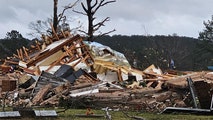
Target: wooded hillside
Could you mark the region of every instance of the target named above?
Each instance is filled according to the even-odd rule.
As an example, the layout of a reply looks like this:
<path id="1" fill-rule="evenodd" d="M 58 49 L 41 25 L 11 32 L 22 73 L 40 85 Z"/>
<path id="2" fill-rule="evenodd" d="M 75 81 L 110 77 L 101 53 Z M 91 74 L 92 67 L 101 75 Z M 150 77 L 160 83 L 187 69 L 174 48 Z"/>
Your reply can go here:
<path id="1" fill-rule="evenodd" d="M 109 37 L 111 36 L 105 36 L 97 39 L 96 41 L 109 46 L 113 49 L 125 54 L 125 55 L 132 66 L 135 58 L 137 63 L 137 68 L 144 69 L 148 67 L 149 65 L 153 64 L 160 67 L 162 69 L 169 69 L 168 65 L 169 63 L 172 58 L 175 62 L 175 66 L 177 70 L 206 70 L 208 65 L 213 65 L 212 59 L 213 54 L 213 50 L 209 49 L 211 45 L 197 39 L 187 37 L 171 36 L 124 36 L 116 35 L 116 36 Z"/>
<path id="2" fill-rule="evenodd" d="M 171 36 L 128 36 L 116 35 L 114 36 L 103 36 L 96 39 L 95 41 L 111 47 L 111 48 L 124 54 L 132 66 L 142 70 L 153 64 L 160 67 L 162 69 L 169 69 L 168 65 L 171 59 L 173 59 L 175 63 L 175 69 L 180 70 L 207 70 L 207 66 L 213 65 L 213 55 L 212 44 L 206 43 L 197 39 L 187 37 Z M 23 46 L 28 46 L 32 41 L 22 38 L 24 39 L 4 39 L 0 40 L 0 58 L 5 58 L 12 55 L 17 52 L 15 51 Z M 135 60 L 137 64 L 132 64 Z"/>

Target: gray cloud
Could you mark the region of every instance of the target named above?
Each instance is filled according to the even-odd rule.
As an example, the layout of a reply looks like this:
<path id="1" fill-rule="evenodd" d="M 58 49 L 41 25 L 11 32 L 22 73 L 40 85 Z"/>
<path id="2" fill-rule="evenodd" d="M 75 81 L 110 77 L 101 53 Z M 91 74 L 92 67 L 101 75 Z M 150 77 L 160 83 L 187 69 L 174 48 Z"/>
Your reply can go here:
<path id="1" fill-rule="evenodd" d="M 213 1 L 211 0 L 152 0 L 117 0 L 117 2 L 107 5 L 103 7 L 98 11 L 97 16 L 98 20 L 102 19 L 109 16 L 111 20 L 107 22 L 105 27 L 101 30 L 106 31 L 114 29 L 118 30 L 112 34 L 135 35 L 142 35 L 146 34 L 157 35 L 166 35 L 176 33 L 181 36 L 198 37 L 198 32 L 203 30 L 203 21 L 210 20 L 213 13 L 211 4 L 212 5 Z M 40 19 L 45 21 L 47 18 L 52 16 L 53 6 L 53 0 L 1 0 L 0 3 L 0 17 L 1 15 L 0 24 L 1 29 L 0 34 L 0 38 L 4 38 L 5 34 L 13 29 L 17 30 L 25 36 L 30 31 L 28 28 L 29 23 Z M 66 13 L 75 21 L 80 21 L 85 24 L 84 28 L 86 29 L 86 16 L 75 14 L 70 11 Z M 58 12 L 60 13 L 65 5 L 69 4 L 71 0 L 59 0 L 59 8 Z M 79 4 L 76 9 L 79 10 L 83 10 Z M 71 27 L 76 25 L 76 22 L 71 22 Z"/>

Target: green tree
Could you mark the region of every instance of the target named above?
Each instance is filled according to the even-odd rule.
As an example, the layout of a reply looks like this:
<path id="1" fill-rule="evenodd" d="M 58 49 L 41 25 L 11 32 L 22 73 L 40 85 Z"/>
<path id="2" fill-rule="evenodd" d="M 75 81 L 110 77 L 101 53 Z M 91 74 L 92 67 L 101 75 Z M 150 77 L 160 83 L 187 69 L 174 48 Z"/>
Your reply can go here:
<path id="1" fill-rule="evenodd" d="M 198 39 L 201 40 L 209 41 L 213 42 L 213 17 L 212 15 L 212 19 L 207 21 L 205 21 L 203 22 L 204 26 L 204 27 L 203 31 L 199 33 L 199 35 Z"/>
<path id="2" fill-rule="evenodd" d="M 11 32 L 7 32 L 6 35 L 6 37 L 4 38 L 9 39 L 23 39 L 23 36 L 16 30 L 11 30 Z"/>

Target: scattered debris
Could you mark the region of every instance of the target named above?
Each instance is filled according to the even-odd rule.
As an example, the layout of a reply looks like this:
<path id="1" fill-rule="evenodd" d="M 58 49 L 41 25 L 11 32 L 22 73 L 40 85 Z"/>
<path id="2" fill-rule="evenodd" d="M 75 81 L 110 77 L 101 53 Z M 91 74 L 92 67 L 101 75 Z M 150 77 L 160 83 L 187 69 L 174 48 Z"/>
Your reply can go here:
<path id="1" fill-rule="evenodd" d="M 7 106 L 14 107 L 14 106 L 27 108 L 51 106 L 60 106 L 78 108 L 84 107 L 99 108 L 106 108 L 104 107 L 117 108 L 127 110 L 132 110 L 152 112 L 160 112 L 166 108 L 175 107 L 174 109 L 179 109 L 179 107 L 192 111 L 193 110 L 189 108 L 193 106 L 191 102 L 196 102 L 197 97 L 199 98 L 201 107 L 205 106 L 204 108 L 210 104 L 209 95 L 212 88 L 213 75 L 212 72 L 207 71 L 197 72 L 186 72 L 170 70 L 164 72 L 159 68 L 154 65 L 151 65 L 146 69 L 142 71 L 131 67 L 123 54 L 115 51 L 108 47 L 95 42 L 91 42 L 83 41 L 83 38 L 79 35 L 73 36 L 69 34 L 65 34 L 59 35 L 55 34 L 56 37 L 48 37 L 48 39 L 43 35 L 44 41 L 37 41 L 29 48 L 18 49 L 16 54 L 14 53 L 13 57 L 8 57 L 0 67 L 1 74 L 0 79 L 0 98 L 2 99 L 1 103 L 4 107 Z M 191 78 L 191 82 L 195 82 L 195 88 L 197 91 L 197 96 L 194 96 L 192 92 L 194 88 L 190 90 L 188 89 L 187 78 Z M 14 111 L 1 113 L 0 116 L 7 117 L 21 116 L 18 112 Z M 52 115 L 56 115 L 54 111 L 34 111 L 37 116 Z M 199 85 L 196 85 L 196 82 L 205 82 L 201 84 L 209 87 L 207 89 L 198 89 Z M 208 97 L 208 99 L 200 99 L 203 97 Z M 13 116 L 11 112 L 15 112 Z M 198 110 L 198 105 L 196 110 Z"/>

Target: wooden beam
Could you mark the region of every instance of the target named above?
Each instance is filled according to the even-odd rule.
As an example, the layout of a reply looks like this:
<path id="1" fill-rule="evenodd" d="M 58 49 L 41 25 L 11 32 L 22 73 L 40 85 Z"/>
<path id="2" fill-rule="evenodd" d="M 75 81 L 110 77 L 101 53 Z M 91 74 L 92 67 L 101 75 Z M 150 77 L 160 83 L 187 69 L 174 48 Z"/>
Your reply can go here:
<path id="1" fill-rule="evenodd" d="M 36 39 L 35 43 L 36 41 L 36 46 L 38 50 L 42 50 L 41 49 L 38 41 Z"/>
<path id="2" fill-rule="evenodd" d="M 147 87 L 150 87 L 153 82 L 148 82 L 147 85 Z"/>
<path id="3" fill-rule="evenodd" d="M 121 73 L 122 75 L 121 71 L 120 67 L 117 71 L 118 79 L 121 83 L 123 81 L 122 77 Z"/>
<path id="4" fill-rule="evenodd" d="M 145 74 L 152 75 L 157 77 L 161 77 L 169 79 L 173 78 L 172 77 L 164 75 L 156 74 L 157 73 L 146 72 L 142 72 Z"/>
<path id="5" fill-rule="evenodd" d="M 143 80 L 149 82 L 162 81 L 168 81 L 170 79 L 166 79 L 160 78 L 161 79 L 157 78 L 155 79 L 145 79 Z"/>
<path id="6" fill-rule="evenodd" d="M 52 87 L 52 84 L 50 83 L 42 87 L 33 99 L 33 101 L 32 101 L 34 105 L 36 105 L 43 101 L 44 96 L 45 96 Z"/>
<path id="7" fill-rule="evenodd" d="M 16 50 L 17 52 L 19 60 L 20 59 L 21 59 L 20 53 L 18 49 Z"/>
<path id="8" fill-rule="evenodd" d="M 24 46 L 23 49 L 25 55 L 28 60 L 30 59 L 29 54 L 28 56 L 27 50 Z"/>
<path id="9" fill-rule="evenodd" d="M 58 40 L 59 40 L 59 38 L 55 30 L 56 29 L 54 29 L 52 24 L 50 24 L 53 34 L 55 35 Z"/>
<path id="10" fill-rule="evenodd" d="M 22 62 L 24 59 L 23 53 L 22 49 L 19 49 L 20 55 Z"/>
<path id="11" fill-rule="evenodd" d="M 5 63 L 15 64 L 18 65 L 20 63 L 16 62 L 7 60 L 5 60 Z"/>
<path id="12" fill-rule="evenodd" d="M 19 59 L 19 56 L 15 54 L 13 54 L 14 57 Z"/>
<path id="13" fill-rule="evenodd" d="M 64 38 L 66 38 L 66 36 L 63 30 L 61 30 L 61 32 Z"/>
<path id="14" fill-rule="evenodd" d="M 77 40 L 80 39 L 80 35 L 77 35 L 75 36 L 71 38 L 70 38 L 61 44 L 57 46 L 49 51 L 47 51 L 43 53 L 42 54 L 37 56 L 37 57 L 32 58 L 27 64 L 27 67 L 29 67 L 36 64 L 37 63 L 43 60 L 49 56 L 55 53 L 60 50 L 65 46 L 72 42 Z"/>

